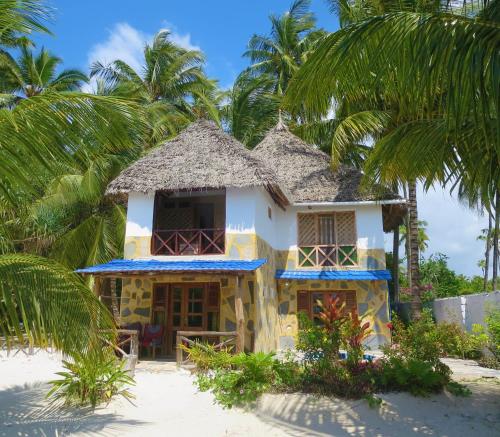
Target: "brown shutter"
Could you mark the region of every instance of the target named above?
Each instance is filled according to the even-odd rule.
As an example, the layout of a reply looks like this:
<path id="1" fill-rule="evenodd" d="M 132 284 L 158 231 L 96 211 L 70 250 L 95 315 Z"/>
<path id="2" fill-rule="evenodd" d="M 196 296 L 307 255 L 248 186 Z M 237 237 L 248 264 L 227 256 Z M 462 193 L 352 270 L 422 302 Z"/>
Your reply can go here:
<path id="1" fill-rule="evenodd" d="M 310 312 L 310 297 L 308 292 L 306 291 L 298 291 L 297 294 L 297 312 L 298 312 L 302 311 L 307 313 L 308 315 Z"/>
<path id="2" fill-rule="evenodd" d="M 349 211 L 345 212 L 340 212 L 336 213 L 336 218 L 337 244 L 342 245 L 356 245 L 356 230 L 355 215 L 354 211 Z"/>
<path id="3" fill-rule="evenodd" d="M 317 244 L 316 229 L 316 214 L 298 214 L 298 242 L 299 246 L 312 246 Z"/>
<path id="4" fill-rule="evenodd" d="M 219 305 L 219 299 L 220 293 L 219 288 L 219 284 L 213 283 L 208 284 L 208 289 L 207 294 L 208 292 L 207 301 L 207 309 L 212 310 L 218 311 Z"/>

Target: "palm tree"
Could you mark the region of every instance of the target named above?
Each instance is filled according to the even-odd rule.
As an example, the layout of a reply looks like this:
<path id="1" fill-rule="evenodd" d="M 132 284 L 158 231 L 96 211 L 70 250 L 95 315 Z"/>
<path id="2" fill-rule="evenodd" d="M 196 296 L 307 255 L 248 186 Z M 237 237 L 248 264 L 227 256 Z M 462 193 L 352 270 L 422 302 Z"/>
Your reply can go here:
<path id="1" fill-rule="evenodd" d="M 494 78 L 498 76 L 499 63 L 497 50 L 499 33 L 494 11 L 498 0 L 481 11 L 480 19 L 465 14 L 456 14 L 448 8 L 442 13 L 434 3 L 367 2 L 343 2 L 336 3 L 347 26 L 326 38 L 293 80 L 287 101 L 297 111 L 302 110 L 312 117 L 324 114 L 330 109 L 332 99 L 364 106 L 363 123 L 350 119 L 351 131 L 371 134 L 376 141 L 365 168 L 367 173 L 387 182 L 408 182 L 410 242 L 415 313 L 419 312 L 418 258 L 418 238 L 415 182 L 420 179 L 429 186 L 435 179 L 445 183 L 451 178 L 459 178 L 466 171 L 491 201 L 498 189 L 499 153 L 494 144 L 499 144 L 497 89 Z M 339 153 L 350 144 L 337 138 L 333 148 Z"/>
<path id="2" fill-rule="evenodd" d="M 37 0 L 3 0 L 0 4 L 0 46 L 14 47 L 28 44 L 30 41 L 27 36 L 33 32 L 50 33 L 44 23 L 51 15 L 50 10 L 43 1 Z"/>
<path id="3" fill-rule="evenodd" d="M 275 89 L 275 78 L 266 74 L 255 76 L 247 70 L 239 75 L 232 88 L 227 94 L 227 103 L 221 107 L 221 116 L 229 132 L 236 138 L 248 147 L 252 148 L 260 142 L 268 131 L 277 123 L 280 98 L 274 93 Z"/>
<path id="4" fill-rule="evenodd" d="M 23 336 L 27 335 L 31 343 L 44 347 L 50 341 L 52 345 L 68 354 L 79 353 L 100 344 L 101 337 L 99 331 L 113 329 L 113 323 L 109 313 L 77 275 L 54 262 L 45 258 L 20 254 L 0 255 L 0 332 L 7 342 L 7 347 L 11 347 L 14 342 L 25 343 Z"/>
<path id="5" fill-rule="evenodd" d="M 167 137 L 172 136 L 200 115 L 195 108 L 203 108 L 201 116 L 211 118 L 218 122 L 218 113 L 215 102 L 211 99 L 215 99 L 215 82 L 207 78 L 203 71 L 204 56 L 200 51 L 183 49 L 169 40 L 170 35 L 169 31 L 163 30 L 156 34 L 152 43 L 145 46 L 144 53 L 144 64 L 141 71 L 137 72 L 133 68 L 123 61 L 117 60 L 108 65 L 104 65 L 99 62 L 94 63 L 91 69 L 91 77 L 97 77 L 104 82 L 100 89 L 105 89 L 108 94 L 134 100 L 145 109 L 149 123 L 149 131 L 144 140 L 145 147 L 151 147 L 156 145 Z"/>
<path id="6" fill-rule="evenodd" d="M 61 58 L 57 57 L 53 55 L 43 48 L 38 54 L 34 54 L 32 50 L 24 46 L 20 48 L 21 53 L 17 61 L 6 51 L 0 52 L 0 92 L 12 94 L 18 98 L 27 98 L 35 96 L 44 92 L 57 91 L 55 92 L 77 91 L 83 83 L 89 82 L 87 76 L 79 70 L 65 70 L 57 74 L 56 71 L 58 67 L 62 62 Z"/>
<path id="7" fill-rule="evenodd" d="M 310 0 L 295 0 L 287 12 L 280 16 L 272 15 L 269 18 L 271 22 L 271 31 L 269 36 L 253 35 L 248 44 L 248 49 L 243 55 L 251 59 L 252 64 L 249 70 L 257 74 L 266 74 L 275 78 L 274 92 L 279 95 L 284 94 L 293 75 L 306 60 L 320 39 L 325 35 L 324 31 L 315 29 L 316 20 L 313 14 L 309 11 L 310 5 Z"/>
<path id="8" fill-rule="evenodd" d="M 104 165 L 106 154 L 119 154 L 130 149 L 133 139 L 142 135 L 144 125 L 141 106 L 113 97 L 88 95 L 70 91 L 61 92 L 50 90 L 22 99 L 14 106 L 0 109 L 0 248 L 0 332 L 10 342 L 26 333 L 31 340 L 43 345 L 51 338 L 55 346 L 67 352 L 82 351 L 97 337 L 99 329 L 112 327 L 111 317 L 83 282 L 73 273 L 54 261 L 41 257 L 12 253 L 31 244 L 36 252 L 40 236 L 25 225 L 32 208 L 42 207 L 44 202 L 67 196 L 62 189 L 70 180 L 60 175 L 77 175 L 73 180 L 80 190 L 84 187 L 91 193 L 97 192 L 100 185 L 93 177 L 86 177 L 84 164 Z M 25 38 L 26 32 L 45 29 L 41 23 L 48 16 L 42 2 L 32 0 L 7 0 L 0 3 L 0 43 L 7 44 Z M 77 194 L 73 193 L 60 201 L 69 205 Z M 47 189 L 47 182 L 61 179 L 61 184 L 53 184 Z"/>

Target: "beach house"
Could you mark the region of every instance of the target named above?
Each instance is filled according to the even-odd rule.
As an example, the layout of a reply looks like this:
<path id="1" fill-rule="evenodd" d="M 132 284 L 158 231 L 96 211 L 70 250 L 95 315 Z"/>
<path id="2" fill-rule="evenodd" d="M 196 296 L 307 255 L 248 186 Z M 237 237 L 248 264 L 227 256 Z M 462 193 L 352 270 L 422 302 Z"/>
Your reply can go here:
<path id="1" fill-rule="evenodd" d="M 344 302 L 346 310 L 357 309 L 360 314 L 368 313 L 373 331 L 367 345 L 377 347 L 389 340 L 389 308 L 388 285 L 390 274 L 386 267 L 383 235 L 400 223 L 405 211 L 405 201 L 395 194 L 374 184 L 369 187 L 361 186 L 362 172 L 344 165 L 332 171 L 329 156 L 298 138 L 281 122 L 251 151 L 213 123 L 203 120 L 192 124 L 172 140 L 153 150 L 121 173 L 108 187 L 108 195 L 121 197 L 127 206 L 127 219 L 124 248 L 124 258 L 79 270 L 82 274 L 93 275 L 96 293 L 100 295 L 118 294 L 115 311 L 121 326 L 138 322 L 163 327 L 162 354 L 169 355 L 175 352 L 177 332 L 199 332 L 206 337 L 222 332 L 236 332 L 238 348 L 252 351 L 271 351 L 293 347 L 298 328 L 297 312 L 302 311 L 314 319 L 320 309 L 318 303 L 336 295 Z"/>

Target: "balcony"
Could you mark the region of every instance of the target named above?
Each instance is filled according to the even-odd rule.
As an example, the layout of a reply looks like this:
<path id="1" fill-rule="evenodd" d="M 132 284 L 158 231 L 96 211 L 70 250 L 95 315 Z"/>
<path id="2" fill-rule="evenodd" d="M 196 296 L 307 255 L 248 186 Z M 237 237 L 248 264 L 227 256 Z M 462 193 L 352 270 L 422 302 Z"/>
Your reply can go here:
<path id="1" fill-rule="evenodd" d="M 356 266 L 358 262 L 357 257 L 356 245 L 339 245 L 332 244 L 328 245 L 298 246 L 298 267 L 347 267 Z"/>
<path id="2" fill-rule="evenodd" d="M 154 220 L 151 244 L 151 255 L 156 256 L 189 256 L 221 254 L 225 254 L 225 191 L 206 191 L 202 193 L 198 192 L 186 193 L 181 192 L 173 193 L 158 192 L 155 199 Z"/>
<path id="3" fill-rule="evenodd" d="M 157 230 L 153 232 L 152 243 L 152 255 L 166 255 L 170 256 L 193 255 L 225 254 L 225 228 L 213 229 L 186 229 L 164 230 Z"/>

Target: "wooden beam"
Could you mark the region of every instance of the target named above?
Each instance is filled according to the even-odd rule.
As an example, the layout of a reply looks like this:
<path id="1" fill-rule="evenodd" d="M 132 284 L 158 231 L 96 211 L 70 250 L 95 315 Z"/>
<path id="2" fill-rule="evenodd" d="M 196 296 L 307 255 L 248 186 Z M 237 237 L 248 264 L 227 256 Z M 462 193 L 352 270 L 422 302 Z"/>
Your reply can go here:
<path id="1" fill-rule="evenodd" d="M 243 296 L 243 278 L 241 275 L 237 277 L 236 281 L 235 300 L 236 330 L 238 334 L 236 344 L 236 353 L 244 352 L 245 340 L 245 321 L 244 317 Z"/>
<path id="2" fill-rule="evenodd" d="M 118 300 L 116 289 L 117 278 L 115 277 L 111 277 L 110 280 L 111 305 L 114 319 L 117 326 L 120 326 L 120 316 Z"/>
<path id="3" fill-rule="evenodd" d="M 93 287 L 93 291 L 96 297 L 100 300 L 101 294 L 101 279 L 99 276 L 95 276 L 94 279 Z"/>

